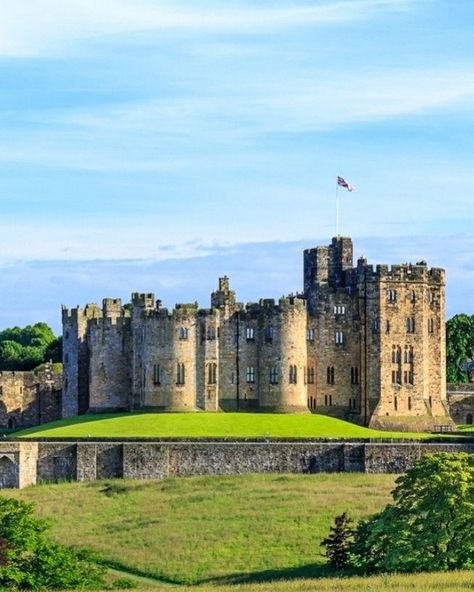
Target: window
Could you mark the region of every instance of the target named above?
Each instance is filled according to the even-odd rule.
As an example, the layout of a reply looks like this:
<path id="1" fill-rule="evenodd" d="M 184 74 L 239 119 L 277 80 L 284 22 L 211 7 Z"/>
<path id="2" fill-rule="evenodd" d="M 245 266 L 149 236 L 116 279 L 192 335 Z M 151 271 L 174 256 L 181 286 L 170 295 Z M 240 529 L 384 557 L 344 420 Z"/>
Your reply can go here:
<path id="1" fill-rule="evenodd" d="M 216 384 L 217 382 L 217 364 L 215 363 L 209 363 L 208 366 L 208 384 Z"/>
<path id="2" fill-rule="evenodd" d="M 231 384 L 233 384 L 235 383 L 235 372 L 232 372 L 231 375 L 231 380 L 230 378 Z"/>
<path id="3" fill-rule="evenodd" d="M 388 334 L 390 333 L 390 321 L 388 320 L 386 320 L 385 325 L 385 333 Z"/>
<path id="4" fill-rule="evenodd" d="M 407 333 L 413 334 L 414 332 L 415 334 L 415 319 L 413 318 L 408 318 L 407 321 L 406 325 L 407 329 Z"/>
<path id="5" fill-rule="evenodd" d="M 253 367 L 247 367 L 246 373 L 246 377 L 247 383 L 254 383 L 255 381 L 255 368 Z"/>
<path id="6" fill-rule="evenodd" d="M 358 385 L 359 383 L 359 368 L 357 367 L 351 367 L 351 384 L 354 385 Z"/>
<path id="7" fill-rule="evenodd" d="M 394 408 L 396 412 L 398 409 L 398 402 L 397 397 L 394 397 Z"/>
<path id="8" fill-rule="evenodd" d="M 178 363 L 177 366 L 177 379 L 176 381 L 177 385 L 184 385 L 185 383 L 185 367 L 184 363 Z"/>
<path id="9" fill-rule="evenodd" d="M 378 332 L 380 327 L 380 324 L 379 319 L 373 319 L 372 324 L 372 331 L 374 332 Z"/>
<path id="10" fill-rule="evenodd" d="M 415 302 L 416 304 L 416 292 L 413 290 L 411 290 L 410 295 L 410 302 L 414 304 Z"/>
<path id="11" fill-rule="evenodd" d="M 325 395 L 325 405 L 328 406 L 332 406 L 332 395 Z"/>
<path id="12" fill-rule="evenodd" d="M 187 340 L 188 338 L 188 328 L 184 327 L 181 327 L 179 330 L 179 339 L 183 340 Z"/>
<path id="13" fill-rule="evenodd" d="M 387 301 L 390 303 L 394 303 L 396 302 L 397 294 L 396 290 L 390 289 L 388 290 L 387 291 Z"/>
<path id="14" fill-rule="evenodd" d="M 337 315 L 345 315 L 345 306 L 339 305 L 335 306 L 334 307 L 334 314 Z"/>
<path id="15" fill-rule="evenodd" d="M 335 334 L 335 343 L 338 345 L 340 345 L 344 343 L 344 336 L 342 331 L 336 331 Z"/>
<path id="16" fill-rule="evenodd" d="M 408 410 L 411 411 L 412 409 L 412 402 L 411 397 L 408 397 Z"/>
<path id="17" fill-rule="evenodd" d="M 433 397 L 429 396 L 429 406 L 431 409 L 432 405 L 432 398 Z"/>
<path id="18" fill-rule="evenodd" d="M 214 327 L 208 327 L 206 331 L 206 340 L 215 340 L 216 336 L 216 331 Z"/>
<path id="19" fill-rule="evenodd" d="M 295 365 L 290 365 L 289 370 L 289 383 L 292 384 L 297 384 L 297 366 Z"/>
<path id="20" fill-rule="evenodd" d="M 270 370 L 270 384 L 278 384 L 279 376 L 278 367 L 271 367 Z"/>
<path id="21" fill-rule="evenodd" d="M 312 342 L 314 341 L 314 330 L 312 329 L 308 329 L 307 332 L 307 341 Z"/>
<path id="22" fill-rule="evenodd" d="M 161 383 L 161 378 L 160 365 L 158 364 L 154 364 L 153 367 L 153 383 L 156 385 L 160 385 Z"/>
<path id="23" fill-rule="evenodd" d="M 311 368 L 307 368 L 307 384 L 314 384 L 314 367 L 309 367 Z"/>
<path id="24" fill-rule="evenodd" d="M 435 292 L 434 290 L 430 290 L 428 294 L 428 298 L 429 304 L 433 304 L 435 301 Z"/>
<path id="25" fill-rule="evenodd" d="M 331 384 L 332 386 L 335 382 L 334 377 L 334 367 L 327 367 L 327 384 Z"/>
<path id="26" fill-rule="evenodd" d="M 434 320 L 433 318 L 429 318 L 428 321 L 428 333 L 433 333 L 434 331 Z"/>
<path id="27" fill-rule="evenodd" d="M 255 337 L 254 336 L 254 328 L 249 326 L 246 329 L 246 337 L 247 341 L 253 341 Z"/>
<path id="28" fill-rule="evenodd" d="M 267 342 L 268 343 L 273 341 L 273 339 L 274 331 L 272 326 L 267 326 L 265 330 L 265 342 Z"/>
<path id="29" fill-rule="evenodd" d="M 394 384 L 400 385 L 401 383 L 401 371 L 393 370 L 392 371 L 392 384 L 396 385 Z"/>

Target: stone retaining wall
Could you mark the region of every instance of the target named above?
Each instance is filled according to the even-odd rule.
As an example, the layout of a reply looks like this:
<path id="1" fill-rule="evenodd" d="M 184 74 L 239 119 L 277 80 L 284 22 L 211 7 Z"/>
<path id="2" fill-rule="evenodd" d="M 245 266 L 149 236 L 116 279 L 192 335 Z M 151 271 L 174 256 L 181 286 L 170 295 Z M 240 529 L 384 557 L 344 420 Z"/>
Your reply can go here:
<path id="1" fill-rule="evenodd" d="M 82 481 L 116 478 L 143 479 L 161 479 L 172 476 L 215 475 L 250 473 L 303 473 L 338 472 L 400 473 L 412 466 L 424 453 L 441 451 L 474 453 L 474 442 L 453 443 L 333 441 L 234 441 L 81 441 L 75 442 L 13 441 L 0 443 L 0 487 L 21 487 L 42 482 L 52 482 L 61 480 Z"/>

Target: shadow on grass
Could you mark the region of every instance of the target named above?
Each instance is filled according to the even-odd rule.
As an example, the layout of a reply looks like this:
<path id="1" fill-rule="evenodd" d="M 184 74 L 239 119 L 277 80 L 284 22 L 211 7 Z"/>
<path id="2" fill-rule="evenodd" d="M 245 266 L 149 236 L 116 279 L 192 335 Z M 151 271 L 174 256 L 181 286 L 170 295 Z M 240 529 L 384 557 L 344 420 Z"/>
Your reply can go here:
<path id="1" fill-rule="evenodd" d="M 303 579 L 309 579 L 350 576 L 356 574 L 348 570 L 341 571 L 322 564 L 313 563 L 295 567 L 265 570 L 256 572 L 236 574 L 231 574 L 227 576 L 216 577 L 198 581 L 200 584 L 205 583 L 222 585 L 262 583 L 282 580 Z"/>

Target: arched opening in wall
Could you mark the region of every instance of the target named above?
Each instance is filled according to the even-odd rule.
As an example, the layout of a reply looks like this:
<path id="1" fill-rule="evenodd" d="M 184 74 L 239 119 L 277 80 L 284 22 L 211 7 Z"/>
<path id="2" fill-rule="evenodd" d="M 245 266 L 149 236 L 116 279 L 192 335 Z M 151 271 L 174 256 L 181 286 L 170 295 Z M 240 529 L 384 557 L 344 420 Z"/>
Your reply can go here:
<path id="1" fill-rule="evenodd" d="M 8 429 L 15 429 L 16 427 L 16 422 L 15 418 L 11 417 L 8 420 Z"/>
<path id="2" fill-rule="evenodd" d="M 473 415 L 469 413 L 466 417 L 466 424 L 471 425 L 473 424 Z"/>
<path id="3" fill-rule="evenodd" d="M 18 487 L 17 470 L 17 466 L 15 462 L 11 458 L 3 455 L 0 459 L 0 489 L 7 488 L 14 488 Z"/>

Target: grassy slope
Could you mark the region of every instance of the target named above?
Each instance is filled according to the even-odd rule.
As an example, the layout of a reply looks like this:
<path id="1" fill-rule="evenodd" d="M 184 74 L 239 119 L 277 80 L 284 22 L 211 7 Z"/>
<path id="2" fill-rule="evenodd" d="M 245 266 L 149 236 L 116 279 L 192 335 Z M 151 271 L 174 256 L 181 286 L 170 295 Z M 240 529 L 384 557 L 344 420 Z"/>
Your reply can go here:
<path id="1" fill-rule="evenodd" d="M 389 475 L 338 474 L 313 475 L 251 475 L 216 477 L 171 478 L 163 481 L 114 481 L 114 486 L 126 488 L 123 492 L 110 495 L 104 494 L 105 482 L 42 485 L 8 493 L 18 498 L 36 502 L 39 514 L 53 520 L 53 533 L 56 538 L 68 544 L 93 548 L 106 558 L 128 569 L 137 569 L 145 575 L 158 576 L 166 581 L 179 583 L 226 579 L 234 575 L 253 579 L 280 578 L 318 575 L 321 571 L 320 540 L 325 536 L 335 515 L 347 509 L 355 517 L 374 512 L 386 504 L 395 479 Z"/>
<path id="2" fill-rule="evenodd" d="M 296 415 L 253 413 L 201 413 L 133 413 L 89 415 L 58 421 L 17 432 L 14 436 L 23 437 L 153 437 L 249 437 L 260 436 L 283 437 L 301 437 L 394 438 L 400 437 L 425 438 L 430 434 L 391 432 L 373 430 L 344 421 L 317 414 Z"/>
<path id="3" fill-rule="evenodd" d="M 330 591 L 357 592 L 361 590 L 374 592 L 414 590 L 420 592 L 452 590 L 472 590 L 473 573 L 385 576 L 375 578 L 310 579 L 327 574 L 318 542 L 326 535 L 335 515 L 347 509 L 354 519 L 375 512 L 389 501 L 395 478 L 390 475 L 339 474 L 313 475 L 252 475 L 217 477 L 172 478 L 162 481 L 120 481 L 45 485 L 5 492 L 9 495 L 36 503 L 38 514 L 51 520 L 53 537 L 67 544 L 93 548 L 104 558 L 123 570 L 160 578 L 155 587 L 152 580 L 138 580 L 139 590 L 170 590 L 170 583 L 202 583 L 194 592 L 265 592 Z M 191 588 L 184 586 L 177 589 L 191 592 Z"/>

